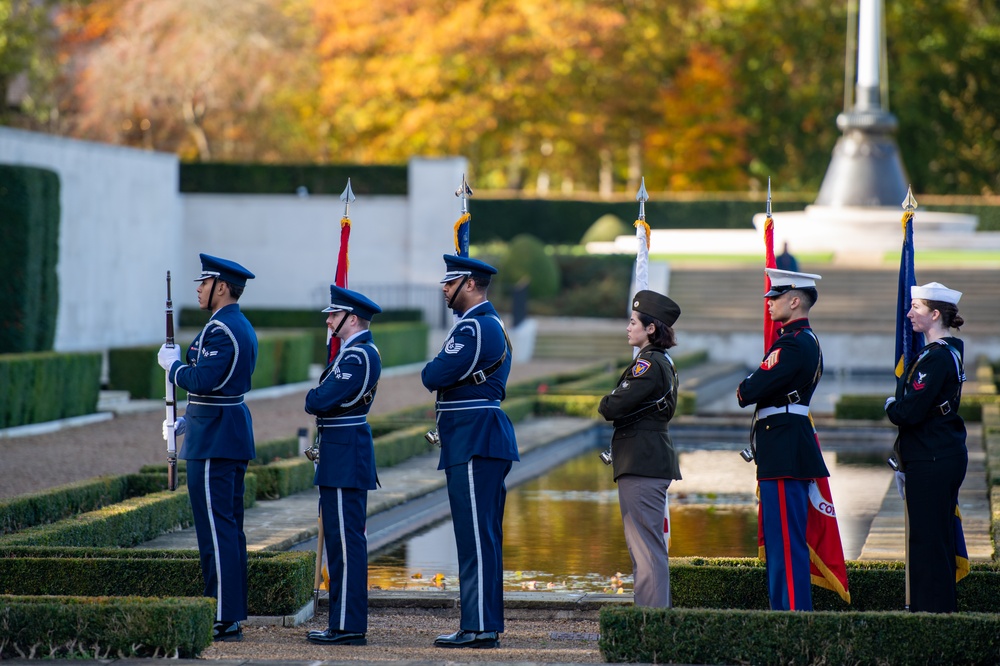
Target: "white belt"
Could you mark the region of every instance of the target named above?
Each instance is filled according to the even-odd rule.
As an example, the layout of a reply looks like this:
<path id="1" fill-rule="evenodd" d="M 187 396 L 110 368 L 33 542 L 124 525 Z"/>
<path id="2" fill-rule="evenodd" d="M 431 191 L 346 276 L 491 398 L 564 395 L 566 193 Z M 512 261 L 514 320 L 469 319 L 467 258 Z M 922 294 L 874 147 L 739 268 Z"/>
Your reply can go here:
<path id="1" fill-rule="evenodd" d="M 808 416 L 809 412 L 809 405 L 790 404 L 783 407 L 768 407 L 760 408 L 757 412 L 757 416 L 758 420 L 764 419 L 773 415 L 787 413 Z"/>

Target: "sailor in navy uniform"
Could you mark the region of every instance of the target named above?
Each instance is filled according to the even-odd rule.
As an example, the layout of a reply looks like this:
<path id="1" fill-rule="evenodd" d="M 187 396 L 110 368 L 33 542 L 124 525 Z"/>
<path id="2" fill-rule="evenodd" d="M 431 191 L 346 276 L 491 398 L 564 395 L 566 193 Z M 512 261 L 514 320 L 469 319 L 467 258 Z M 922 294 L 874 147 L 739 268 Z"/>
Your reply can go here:
<path id="1" fill-rule="evenodd" d="M 915 332 L 924 334 L 927 344 L 908 365 L 897 383 L 896 395 L 886 400 L 885 413 L 899 431 L 895 453 L 900 466 L 897 476 L 897 484 L 904 497 L 910 525 L 907 544 L 910 587 L 910 612 L 957 612 L 955 513 L 960 488 L 966 475 L 968 459 L 965 423 L 958 413 L 964 379 L 964 341 L 951 335 L 950 330 L 965 325 L 957 306 L 962 293 L 933 282 L 925 285 L 911 287 L 911 308 L 907 314 Z"/>
<path id="2" fill-rule="evenodd" d="M 425 366 L 420 376 L 426 389 L 437 391 L 436 420 L 441 449 L 438 469 L 445 469 L 459 561 L 461 622 L 459 631 L 436 638 L 434 645 L 447 648 L 490 648 L 499 646 L 499 634 L 504 631 L 503 598 L 502 523 L 506 496 L 505 477 L 519 458 L 513 426 L 499 405 L 505 397 L 506 383 L 511 367 L 511 348 L 502 324 L 486 293 L 496 269 L 479 260 L 453 255 L 444 255 L 447 271 L 442 282 L 447 305 L 460 316 L 438 355 Z"/>
<path id="3" fill-rule="evenodd" d="M 737 396 L 740 407 L 756 404 L 752 438 L 759 488 L 771 609 L 777 610 L 812 610 L 810 580 L 810 559 L 806 536 L 810 480 L 829 476 L 809 415 L 809 404 L 822 373 L 822 355 L 818 340 L 809 325 L 808 314 L 818 297 L 816 286 L 819 275 L 766 268 L 771 280 L 771 290 L 765 293 L 772 321 L 782 324 L 778 337 L 757 369 L 738 386 Z"/>
<path id="4" fill-rule="evenodd" d="M 381 373 L 381 360 L 369 329 L 372 318 L 382 311 L 380 307 L 360 293 L 331 285 L 327 324 L 333 336 L 343 341 L 338 355 L 322 374 L 318 386 L 308 392 L 305 401 L 305 411 L 316 416 L 319 457 L 314 482 L 320 488 L 320 509 L 330 576 L 328 629 L 309 631 L 307 640 L 327 645 L 366 645 L 368 584 L 366 523 L 368 491 L 376 488 L 377 481 L 372 433 L 367 418 Z"/>
<path id="5" fill-rule="evenodd" d="M 257 356 L 257 338 L 251 325 L 241 312 L 237 302 L 253 274 L 238 263 L 201 253 L 202 270 L 197 291 L 200 308 L 212 313 L 210 320 L 188 349 L 185 363 L 179 359 L 179 347 L 161 347 L 157 358 L 173 384 L 189 392 L 186 413 L 175 423 L 176 435 L 186 435 L 179 457 L 187 461 L 187 485 L 193 511 L 206 595 L 217 598 L 214 639 L 228 641 L 242 639 L 241 621 L 247 619 L 247 548 L 243 529 L 244 507 L 244 479 L 248 463 L 255 455 L 251 415 L 243 397 L 249 390 Z"/>

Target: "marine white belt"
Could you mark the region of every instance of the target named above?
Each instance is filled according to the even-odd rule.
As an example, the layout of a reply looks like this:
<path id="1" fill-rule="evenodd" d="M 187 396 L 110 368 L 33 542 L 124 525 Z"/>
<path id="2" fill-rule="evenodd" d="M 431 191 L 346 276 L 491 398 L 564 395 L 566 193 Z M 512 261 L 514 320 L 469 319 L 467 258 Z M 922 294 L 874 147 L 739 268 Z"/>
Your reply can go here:
<path id="1" fill-rule="evenodd" d="M 440 401 L 436 403 L 436 408 L 438 412 L 449 411 L 455 411 L 481 409 L 500 409 L 500 400 L 476 399 L 470 400 L 448 401 Z"/>
<path id="2" fill-rule="evenodd" d="M 790 404 L 783 407 L 768 407 L 760 408 L 757 412 L 757 417 L 759 421 L 773 415 L 787 413 L 808 416 L 809 412 L 809 406 L 800 404 Z"/>

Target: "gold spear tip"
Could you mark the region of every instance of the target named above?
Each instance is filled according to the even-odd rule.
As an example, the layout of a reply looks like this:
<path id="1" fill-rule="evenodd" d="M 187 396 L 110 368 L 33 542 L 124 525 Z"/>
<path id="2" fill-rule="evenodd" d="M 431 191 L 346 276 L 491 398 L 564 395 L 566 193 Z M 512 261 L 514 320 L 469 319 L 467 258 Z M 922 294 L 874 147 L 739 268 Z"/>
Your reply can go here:
<path id="1" fill-rule="evenodd" d="M 917 202 L 914 197 L 912 191 L 912 187 L 911 184 L 908 188 L 906 197 L 902 203 L 902 208 L 906 211 L 911 212 L 917 208 L 918 206 Z"/>
<path id="2" fill-rule="evenodd" d="M 649 199 L 647 191 L 645 187 L 644 180 L 642 176 L 640 186 L 636 195 L 636 200 L 640 202 L 645 202 Z"/>

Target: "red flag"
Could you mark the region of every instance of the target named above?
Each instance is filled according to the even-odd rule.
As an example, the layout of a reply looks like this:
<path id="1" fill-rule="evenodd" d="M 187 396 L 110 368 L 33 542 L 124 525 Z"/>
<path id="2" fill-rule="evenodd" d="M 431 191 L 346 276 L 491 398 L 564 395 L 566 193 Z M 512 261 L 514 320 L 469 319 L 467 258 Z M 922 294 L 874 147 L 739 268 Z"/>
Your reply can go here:
<path id="1" fill-rule="evenodd" d="M 812 480 L 810 487 L 806 539 L 810 554 L 810 571 L 812 584 L 835 591 L 845 602 L 851 603 L 841 539 L 828 478 L 824 477 Z M 773 220 L 769 212 L 764 224 L 765 268 L 776 268 L 773 240 Z M 764 307 L 764 353 L 768 352 L 778 336 L 778 328 L 772 320 L 765 298 Z M 765 561 L 763 526 L 760 503 L 758 505 L 758 557 Z M 810 421 L 813 425 L 816 446 L 820 446 L 818 435 L 810 413 Z M 765 271 L 765 293 L 770 290 L 770 279 Z"/>
<path id="2" fill-rule="evenodd" d="M 342 288 L 348 288 L 348 279 L 347 279 L 349 264 L 348 251 L 351 228 L 351 223 L 349 217 L 345 216 L 341 220 L 341 239 L 335 276 L 335 285 Z M 328 363 L 332 363 L 339 352 L 341 340 L 331 335 L 328 341 Z"/>

